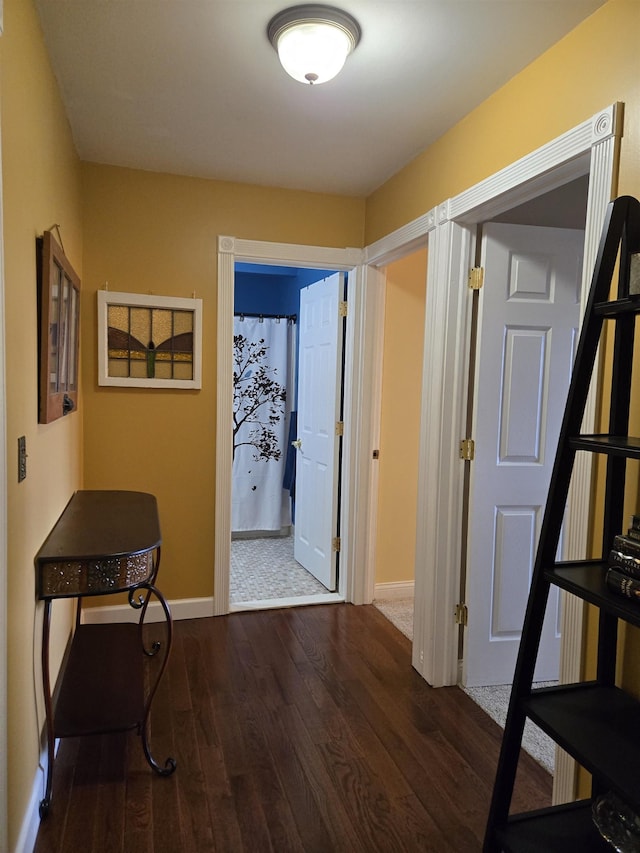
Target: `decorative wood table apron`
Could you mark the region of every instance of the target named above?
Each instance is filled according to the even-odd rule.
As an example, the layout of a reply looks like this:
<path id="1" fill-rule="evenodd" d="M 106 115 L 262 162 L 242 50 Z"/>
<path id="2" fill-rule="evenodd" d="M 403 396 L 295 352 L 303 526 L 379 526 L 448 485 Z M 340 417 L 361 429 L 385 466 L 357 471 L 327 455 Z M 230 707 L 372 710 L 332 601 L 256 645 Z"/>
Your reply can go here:
<path id="1" fill-rule="evenodd" d="M 38 598 L 44 601 L 42 664 L 48 758 L 46 793 L 40 804 L 40 818 L 46 817 L 50 806 L 56 738 L 138 729 L 147 761 L 158 774 L 168 776 L 175 771 L 176 761 L 168 757 L 162 767 L 151 755 L 148 739 L 151 704 L 167 664 L 172 640 L 172 618 L 167 602 L 155 585 L 160 562 L 161 538 L 156 499 L 152 494 L 129 491 L 101 491 L 85 490 L 75 492 L 35 558 Z M 49 660 L 49 642 L 52 600 L 60 598 L 77 598 L 76 626 L 70 650 L 61 673 L 55 710 L 52 699 Z M 103 624 L 81 624 L 82 597 L 127 592 L 129 606 L 141 612 L 134 622 Z M 143 638 L 143 628 L 149 602 L 153 594 L 163 610 L 166 632 L 164 655 L 152 684 L 145 691 L 144 658 L 156 656 L 163 645 L 157 640 L 146 647 Z"/>

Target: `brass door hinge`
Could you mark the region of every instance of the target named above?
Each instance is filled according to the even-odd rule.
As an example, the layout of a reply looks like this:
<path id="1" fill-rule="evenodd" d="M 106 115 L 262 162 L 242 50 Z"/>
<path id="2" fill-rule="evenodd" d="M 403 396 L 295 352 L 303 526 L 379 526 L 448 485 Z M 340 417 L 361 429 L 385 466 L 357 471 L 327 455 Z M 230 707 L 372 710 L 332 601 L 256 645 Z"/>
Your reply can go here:
<path id="1" fill-rule="evenodd" d="M 466 461 L 471 461 L 474 459 L 475 451 L 475 443 L 473 439 L 468 438 L 460 441 L 459 450 L 460 458 Z"/>
<path id="2" fill-rule="evenodd" d="M 456 604 L 455 613 L 455 623 L 462 626 L 466 627 L 468 620 L 468 610 L 467 605 L 463 603 Z"/>
<path id="3" fill-rule="evenodd" d="M 484 269 L 481 267 L 475 267 L 470 270 L 468 280 L 468 287 L 472 290 L 479 290 L 483 287 L 484 281 Z"/>
<path id="4" fill-rule="evenodd" d="M 337 421 L 336 424 L 335 431 L 335 435 L 338 436 L 343 436 L 344 434 L 344 422 L 340 421 Z"/>
<path id="5" fill-rule="evenodd" d="M 335 552 L 340 552 L 341 548 L 341 538 L 339 537 L 334 537 L 332 540 L 332 550 Z"/>
<path id="6" fill-rule="evenodd" d="M 347 301 L 340 301 L 338 307 L 339 309 L 338 314 L 339 312 L 339 317 L 347 317 L 348 306 L 347 305 Z"/>

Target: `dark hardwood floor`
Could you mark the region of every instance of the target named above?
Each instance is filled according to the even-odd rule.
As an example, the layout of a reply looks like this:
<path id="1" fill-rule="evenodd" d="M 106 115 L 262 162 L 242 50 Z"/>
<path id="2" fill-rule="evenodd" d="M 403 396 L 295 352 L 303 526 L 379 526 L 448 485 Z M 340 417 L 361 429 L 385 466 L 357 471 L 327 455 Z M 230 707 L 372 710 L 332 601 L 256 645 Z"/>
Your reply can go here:
<path id="1" fill-rule="evenodd" d="M 35 853 L 118 853 L 168 853 L 330 851 L 431 851 L 435 853 L 480 851 L 501 736 L 501 729 L 457 687 L 432 690 L 410 666 L 410 642 L 372 606 L 318 605 L 310 607 L 235 614 L 224 617 L 177 622 L 171 658 L 152 711 L 151 749 L 158 762 L 175 756 L 178 770 L 169 778 L 158 777 L 146 764 L 138 735 L 131 733 L 62 740 L 56 760 L 51 811 L 40 827 Z M 513 806 L 514 811 L 546 806 L 551 800 L 551 776 L 523 752 Z"/>

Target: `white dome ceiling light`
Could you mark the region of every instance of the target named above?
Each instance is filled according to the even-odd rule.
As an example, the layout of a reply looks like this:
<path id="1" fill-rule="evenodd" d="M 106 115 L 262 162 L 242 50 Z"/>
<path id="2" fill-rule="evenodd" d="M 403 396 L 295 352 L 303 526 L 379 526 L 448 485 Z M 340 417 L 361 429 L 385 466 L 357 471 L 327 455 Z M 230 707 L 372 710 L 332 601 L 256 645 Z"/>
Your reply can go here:
<path id="1" fill-rule="evenodd" d="M 307 4 L 289 8 L 274 16 L 268 25 L 267 32 L 270 41 L 278 53 L 281 64 L 290 76 L 302 83 L 317 84 L 329 81 L 340 72 L 349 54 L 356 48 L 362 34 L 359 25 L 352 16 L 336 8 L 319 4 Z"/>

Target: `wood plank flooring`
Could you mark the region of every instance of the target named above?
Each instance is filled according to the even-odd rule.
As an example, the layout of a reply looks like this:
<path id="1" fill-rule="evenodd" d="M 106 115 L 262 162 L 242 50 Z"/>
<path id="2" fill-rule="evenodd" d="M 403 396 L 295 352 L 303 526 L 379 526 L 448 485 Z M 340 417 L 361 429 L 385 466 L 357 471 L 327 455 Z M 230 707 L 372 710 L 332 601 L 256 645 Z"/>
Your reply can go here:
<path id="1" fill-rule="evenodd" d="M 55 765 L 51 811 L 40 827 L 35 853 L 204 853 L 314 852 L 426 851 L 460 853 L 480 851 L 501 736 L 500 728 L 458 688 L 431 689 L 410 666 L 411 643 L 373 607 L 340 604 L 236 614 L 222 617 L 177 622 L 170 662 L 155 700 L 152 715 L 151 750 L 159 764 L 172 755 L 179 765 L 172 777 L 160 778 L 147 765 L 136 733 L 62 740 Z M 551 804 L 551 776 L 523 752 L 512 810 L 536 808 Z"/>

